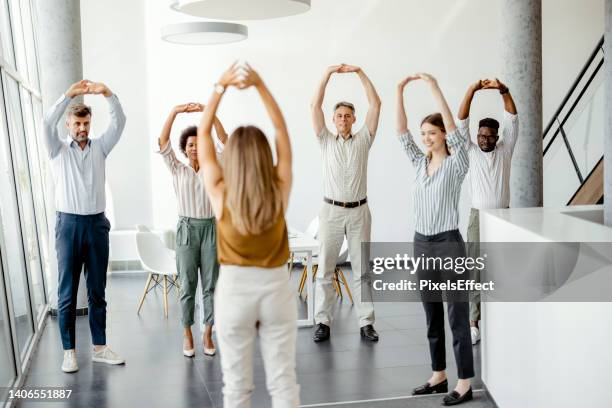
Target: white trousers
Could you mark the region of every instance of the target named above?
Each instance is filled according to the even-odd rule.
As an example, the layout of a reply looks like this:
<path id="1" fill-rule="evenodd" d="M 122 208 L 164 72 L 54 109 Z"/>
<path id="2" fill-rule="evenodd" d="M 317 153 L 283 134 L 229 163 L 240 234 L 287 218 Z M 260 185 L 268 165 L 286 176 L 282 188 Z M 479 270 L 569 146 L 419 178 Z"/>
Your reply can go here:
<path id="1" fill-rule="evenodd" d="M 296 298 L 289 284 L 289 276 L 286 266 L 275 268 L 248 267 L 221 265 L 214 298 L 215 306 L 215 321 L 219 346 L 224 385 L 223 390 L 225 408 L 250 408 L 250 396 L 254 389 L 253 378 L 253 357 L 255 338 L 259 333 L 261 350 L 266 376 L 266 383 L 274 408 L 295 408 L 299 406 L 299 387 L 296 380 L 295 359 L 297 328 L 297 311 Z M 255 327 L 259 320 L 259 330 Z"/>
<path id="2" fill-rule="evenodd" d="M 335 291 L 332 283 L 340 249 L 346 235 L 352 271 L 351 290 L 359 321 L 360 327 L 375 323 L 374 307 L 371 298 L 371 283 L 367 275 L 362 276 L 362 262 L 361 243 L 370 241 L 371 227 L 371 213 L 367 203 L 355 208 L 345 208 L 326 203 L 324 203 L 319 214 L 319 227 L 318 238 L 320 242 L 319 263 L 316 282 L 315 303 L 315 324 L 323 323 L 331 326 L 332 316 L 332 307 L 336 299 Z"/>

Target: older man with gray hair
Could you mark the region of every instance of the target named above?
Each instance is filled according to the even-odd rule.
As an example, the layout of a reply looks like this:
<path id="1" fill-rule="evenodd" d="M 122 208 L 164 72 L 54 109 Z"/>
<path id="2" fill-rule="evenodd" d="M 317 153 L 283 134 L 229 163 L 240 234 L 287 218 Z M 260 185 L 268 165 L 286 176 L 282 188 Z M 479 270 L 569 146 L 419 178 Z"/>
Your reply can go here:
<path id="1" fill-rule="evenodd" d="M 313 341 L 318 342 L 329 340 L 330 335 L 331 315 L 334 293 L 332 281 L 341 246 L 346 235 L 352 269 L 352 289 L 362 337 L 371 341 L 378 341 L 378 335 L 373 326 L 375 318 L 371 296 L 362 297 L 362 290 L 366 293 L 371 290 L 371 284 L 368 279 L 362 279 L 361 246 L 362 242 L 370 240 L 371 224 L 371 215 L 367 201 L 367 168 L 369 151 L 375 136 L 379 120 L 381 101 L 371 81 L 359 67 L 342 64 L 331 66 L 327 69 L 311 104 L 311 111 L 314 130 L 320 145 L 322 154 L 324 193 L 324 202 L 319 214 L 320 226 L 318 236 L 320 242 L 319 269 L 316 282 L 315 305 L 315 321 L 316 325 Z M 351 129 L 356 120 L 354 105 L 348 102 L 340 102 L 335 105 L 333 120 L 336 130 L 335 135 L 326 126 L 322 106 L 326 87 L 331 77 L 334 74 L 356 73 L 364 86 L 369 103 L 364 126 L 356 134 Z"/>

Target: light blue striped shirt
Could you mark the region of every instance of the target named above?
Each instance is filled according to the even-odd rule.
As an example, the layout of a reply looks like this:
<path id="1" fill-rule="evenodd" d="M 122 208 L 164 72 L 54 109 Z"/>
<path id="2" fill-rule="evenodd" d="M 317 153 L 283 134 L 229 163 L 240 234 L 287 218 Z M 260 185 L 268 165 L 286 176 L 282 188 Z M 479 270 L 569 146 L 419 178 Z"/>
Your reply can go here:
<path id="1" fill-rule="evenodd" d="M 63 140 L 59 138 L 58 124 L 71 100 L 63 94 L 45 115 L 43 123 L 44 140 L 51 163 L 55 187 L 55 206 L 57 211 L 73 214 L 84 215 L 97 214 L 105 211 L 105 159 L 118 141 L 125 126 L 126 118 L 117 97 L 113 95 L 107 98 L 110 109 L 110 124 L 100 138 L 90 139 L 84 150 L 68 136 Z"/>
<path id="2" fill-rule="evenodd" d="M 451 230 L 457 229 L 459 223 L 458 204 L 462 184 L 469 167 L 469 161 L 465 141 L 461 132 L 457 130 L 447 135 L 446 139 L 451 155 L 445 158 L 440 166 L 431 176 L 427 176 L 427 167 L 429 160 L 416 144 L 410 131 L 399 135 L 399 139 L 406 153 L 414 166 L 416 173 L 413 196 L 415 212 L 415 231 L 424 235 L 432 235 Z"/>

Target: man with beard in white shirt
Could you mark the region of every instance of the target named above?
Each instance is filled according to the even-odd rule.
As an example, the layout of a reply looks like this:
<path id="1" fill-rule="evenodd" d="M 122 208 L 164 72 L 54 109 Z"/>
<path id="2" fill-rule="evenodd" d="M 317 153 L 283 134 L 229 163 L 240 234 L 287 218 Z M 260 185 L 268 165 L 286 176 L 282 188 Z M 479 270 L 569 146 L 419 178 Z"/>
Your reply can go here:
<path id="1" fill-rule="evenodd" d="M 467 234 L 468 248 L 468 257 L 479 257 L 479 209 L 509 208 L 510 198 L 509 183 L 510 177 L 511 161 L 518 134 L 519 123 L 516 107 L 508 87 L 497 79 L 484 79 L 476 82 L 469 87 L 460 107 L 458 115 L 458 129 L 466 135 L 470 165 L 468 176 L 471 191 L 472 203 Z M 479 121 L 477 139 L 477 145 L 471 140 L 469 130 L 469 116 L 472 100 L 477 91 L 492 89 L 500 91 L 504 104 L 504 114 L 501 140 L 499 140 L 499 122 L 491 118 L 485 118 Z M 480 339 L 480 293 L 473 290 L 470 294 L 470 320 L 472 344 L 476 344 Z M 473 278 L 480 282 L 480 271 L 473 270 Z"/>

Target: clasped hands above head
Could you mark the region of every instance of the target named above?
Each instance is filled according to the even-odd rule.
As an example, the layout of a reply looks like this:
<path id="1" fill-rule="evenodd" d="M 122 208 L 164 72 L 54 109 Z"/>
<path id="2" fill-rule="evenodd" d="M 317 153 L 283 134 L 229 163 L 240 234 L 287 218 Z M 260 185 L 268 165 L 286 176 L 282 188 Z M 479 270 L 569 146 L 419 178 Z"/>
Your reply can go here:
<path id="1" fill-rule="evenodd" d="M 240 64 L 236 61 L 223 73 L 217 83 L 226 88 L 232 86 L 242 90 L 254 86 L 256 87 L 262 84 L 262 80 L 257 72 L 246 62 Z"/>
<path id="2" fill-rule="evenodd" d="M 103 83 L 99 82 L 95 82 L 85 79 L 83 79 L 71 85 L 67 92 L 66 91 L 66 96 L 71 98 L 82 95 L 91 94 L 101 94 L 107 97 L 111 97 L 112 93 L 108 87 Z"/>
<path id="3" fill-rule="evenodd" d="M 496 89 L 502 92 L 507 89 L 507 86 L 500 81 L 500 80 L 496 78 L 494 79 L 483 79 L 479 80 L 472 85 L 472 90 L 476 91 L 484 89 Z"/>

